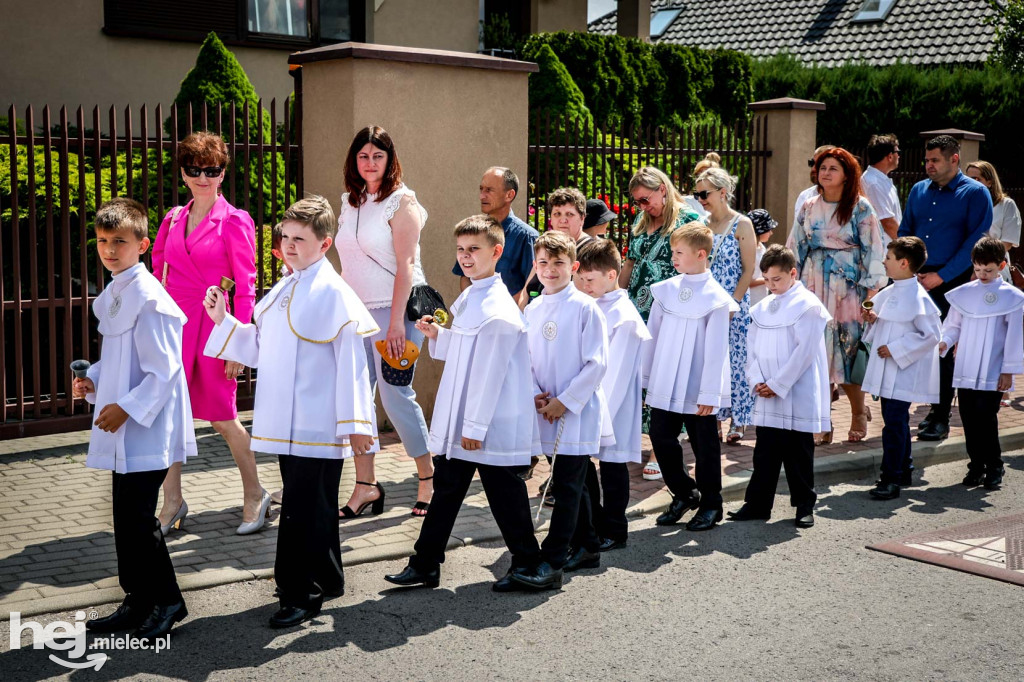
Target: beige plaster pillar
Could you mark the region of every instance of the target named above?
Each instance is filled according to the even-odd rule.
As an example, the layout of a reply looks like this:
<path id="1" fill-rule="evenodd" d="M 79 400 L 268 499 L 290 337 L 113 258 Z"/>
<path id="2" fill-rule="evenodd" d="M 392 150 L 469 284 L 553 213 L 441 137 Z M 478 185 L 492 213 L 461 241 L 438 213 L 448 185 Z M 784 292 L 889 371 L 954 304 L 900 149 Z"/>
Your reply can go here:
<path id="1" fill-rule="evenodd" d="M 985 134 L 958 129 L 942 129 L 938 130 L 923 131 L 918 135 L 926 141 L 934 137 L 941 135 L 948 135 L 956 139 L 960 144 L 960 165 L 961 169 L 965 168 L 967 164 L 980 159 L 980 143 L 985 140 Z"/>
<path id="2" fill-rule="evenodd" d="M 531 4 L 530 16 L 531 20 L 530 33 L 566 31 L 587 32 L 587 0 L 530 0 Z"/>
<path id="3" fill-rule="evenodd" d="M 427 279 L 451 303 L 459 293 L 458 279 L 450 273 L 455 261 L 454 225 L 461 219 L 480 212 L 478 188 L 482 174 L 489 166 L 507 166 L 516 172 L 524 186 L 527 181 L 528 74 L 538 68 L 532 63 L 458 52 L 346 43 L 292 54 L 288 63 L 302 67 L 302 135 L 304 191 L 326 196 L 337 212 L 344 187 L 343 168 L 348 147 L 357 130 L 369 125 L 383 126 L 394 140 L 407 186 L 414 190 L 429 216 L 420 239 L 422 265 Z M 430 418 L 442 365 L 431 360 L 424 348 L 414 384 L 421 406 Z M 525 190 L 512 206 L 517 215 L 526 216 Z"/>
<path id="4" fill-rule="evenodd" d="M 617 7 L 617 34 L 624 37 L 637 38 L 643 40 L 650 40 L 651 0 L 618 0 Z"/>
<path id="5" fill-rule="evenodd" d="M 799 193 L 810 185 L 807 162 L 816 147 L 816 120 L 818 112 L 825 109 L 825 103 L 791 98 L 781 98 L 751 103 L 749 107 L 757 118 L 762 119 L 767 131 L 766 148 L 772 152 L 767 161 L 765 177 L 765 208 L 780 223 L 772 238 L 773 242 L 784 244 L 795 218 L 793 206 Z M 754 187 L 754 196 L 758 195 L 759 189 Z"/>

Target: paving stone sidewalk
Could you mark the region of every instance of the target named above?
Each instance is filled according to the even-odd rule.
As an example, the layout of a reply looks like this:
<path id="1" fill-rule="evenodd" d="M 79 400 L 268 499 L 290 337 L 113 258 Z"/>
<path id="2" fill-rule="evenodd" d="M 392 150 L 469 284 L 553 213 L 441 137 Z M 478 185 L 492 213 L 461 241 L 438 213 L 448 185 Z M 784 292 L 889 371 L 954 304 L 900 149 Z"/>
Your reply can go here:
<path id="1" fill-rule="evenodd" d="M 88 607 L 122 598 L 117 584 L 110 505 L 110 473 L 84 467 L 88 431 L 0 442 L 0 621 L 16 610 L 26 615 Z M 183 529 L 169 534 L 168 543 L 182 588 L 189 589 L 272 576 L 279 507 L 273 507 L 268 527 L 256 535 L 238 536 L 233 533 L 241 519 L 241 484 L 225 442 L 204 423 L 196 423 L 200 455 L 186 463 L 183 486 L 190 510 Z M 394 435 L 385 435 L 376 473 L 388 493 L 384 514 L 343 522 L 341 537 L 345 563 L 351 564 L 409 555 L 422 521 L 409 515 L 417 493 L 416 467 Z M 845 397 L 835 404 L 833 415 L 838 442 L 816 449 L 816 469 L 821 477 L 861 477 L 881 463 L 881 418 L 877 403 L 870 403 L 874 418 L 869 424 L 869 439 L 857 444 L 843 442 L 851 419 Z M 455 526 L 449 547 L 500 538 L 477 480 Z M 740 498 L 752 468 L 753 429 L 748 427 L 746 439 L 736 446 L 724 445 L 722 461 L 726 497 Z M 662 510 L 669 499 L 661 481 L 643 481 L 641 464 L 631 465 L 631 515 Z M 1004 448 L 1024 446 L 1024 393 L 1015 392 L 1011 406 L 999 412 Z M 951 439 L 940 444 L 914 444 L 918 464 L 965 456 L 960 425 L 955 414 Z M 281 487 L 276 458 L 257 454 L 261 481 L 269 491 Z M 539 485 L 547 476 L 547 464 L 542 461 L 528 486 L 536 509 Z M 354 467 L 347 463 L 342 479 L 341 500 L 346 500 L 354 484 Z M 928 406 L 913 406 L 914 423 L 926 414 Z M 541 516 L 543 523 L 551 513 L 546 509 Z M 645 436 L 645 458 L 650 445 Z M 252 414 L 243 414 L 247 426 Z"/>

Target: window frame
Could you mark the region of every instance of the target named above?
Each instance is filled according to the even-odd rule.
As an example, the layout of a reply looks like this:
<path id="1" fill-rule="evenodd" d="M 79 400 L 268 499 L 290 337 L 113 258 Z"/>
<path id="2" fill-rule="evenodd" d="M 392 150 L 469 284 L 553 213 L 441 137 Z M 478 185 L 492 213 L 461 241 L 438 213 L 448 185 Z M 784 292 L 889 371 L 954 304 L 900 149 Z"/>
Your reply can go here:
<path id="1" fill-rule="evenodd" d="M 867 10 L 866 5 L 872 0 L 864 0 L 850 21 L 851 24 L 860 23 L 872 23 L 883 22 L 891 12 L 898 0 L 879 0 L 879 9 L 875 10 Z"/>

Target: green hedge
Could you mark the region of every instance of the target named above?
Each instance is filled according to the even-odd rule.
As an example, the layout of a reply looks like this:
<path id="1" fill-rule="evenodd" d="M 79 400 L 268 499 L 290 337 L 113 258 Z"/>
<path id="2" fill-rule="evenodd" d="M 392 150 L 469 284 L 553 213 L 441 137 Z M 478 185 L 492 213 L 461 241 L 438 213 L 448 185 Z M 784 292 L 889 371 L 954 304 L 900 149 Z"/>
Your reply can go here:
<path id="1" fill-rule="evenodd" d="M 536 61 L 543 47 L 549 47 L 565 67 L 582 93 L 587 107 L 598 125 L 675 126 L 697 118 L 715 117 L 724 121 L 733 121 L 744 116 L 752 94 L 752 61 L 747 55 L 727 50 L 709 50 L 666 44 L 653 45 L 636 39 L 571 32 L 535 34 L 528 36 L 517 51 L 523 59 Z M 531 108 L 535 106 L 535 98 L 531 93 Z"/>
<path id="2" fill-rule="evenodd" d="M 958 128 L 982 133 L 987 136 L 981 150 L 983 157 L 1006 164 L 1019 158 L 1024 149 L 1024 138 L 1019 134 L 1020 122 L 1024 120 L 1024 76 L 1016 75 L 997 65 L 978 67 L 926 67 L 901 64 L 885 67 L 851 64 L 831 69 L 802 66 L 793 56 L 783 55 L 753 64 L 754 95 L 759 100 L 786 96 L 825 102 L 827 108 L 818 118 L 818 143 L 863 148 L 873 133 L 895 133 L 904 145 L 920 144 L 920 131 L 948 128 Z"/>

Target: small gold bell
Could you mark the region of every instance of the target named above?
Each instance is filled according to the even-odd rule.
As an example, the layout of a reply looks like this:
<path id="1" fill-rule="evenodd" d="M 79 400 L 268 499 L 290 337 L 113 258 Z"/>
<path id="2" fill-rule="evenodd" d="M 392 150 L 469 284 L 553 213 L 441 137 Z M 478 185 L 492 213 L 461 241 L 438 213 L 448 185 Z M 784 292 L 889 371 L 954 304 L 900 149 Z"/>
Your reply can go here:
<path id="1" fill-rule="evenodd" d="M 434 311 L 433 316 L 433 320 L 438 324 L 442 326 L 447 326 L 451 318 L 450 314 L 444 308 L 439 308 Z"/>
<path id="2" fill-rule="evenodd" d="M 866 311 L 871 311 L 874 306 L 874 302 L 871 300 L 865 300 L 861 305 L 862 309 Z"/>
<path id="3" fill-rule="evenodd" d="M 226 294 L 234 287 L 235 283 L 233 280 L 226 276 L 222 276 L 220 280 L 219 288 Z"/>

